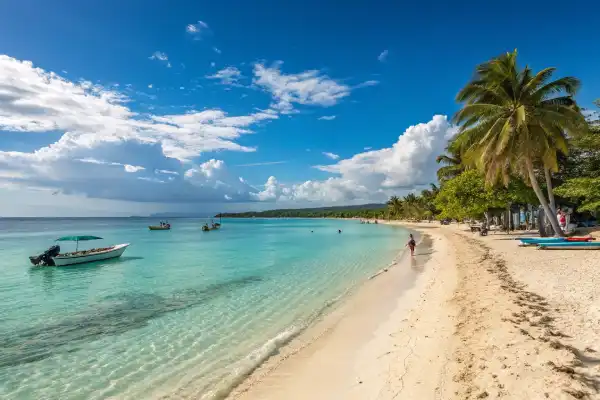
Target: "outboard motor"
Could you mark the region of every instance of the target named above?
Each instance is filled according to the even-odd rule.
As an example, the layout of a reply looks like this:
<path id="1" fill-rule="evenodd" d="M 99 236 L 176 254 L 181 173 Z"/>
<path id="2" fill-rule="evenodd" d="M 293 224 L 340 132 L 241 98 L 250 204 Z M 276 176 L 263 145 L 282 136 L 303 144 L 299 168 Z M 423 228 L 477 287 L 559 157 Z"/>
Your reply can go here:
<path id="1" fill-rule="evenodd" d="M 38 265 L 43 266 L 53 266 L 55 265 L 52 257 L 58 256 L 60 253 L 60 246 L 54 245 L 47 250 L 43 253 L 37 256 L 30 256 L 29 258 L 32 264 L 36 266 Z"/>

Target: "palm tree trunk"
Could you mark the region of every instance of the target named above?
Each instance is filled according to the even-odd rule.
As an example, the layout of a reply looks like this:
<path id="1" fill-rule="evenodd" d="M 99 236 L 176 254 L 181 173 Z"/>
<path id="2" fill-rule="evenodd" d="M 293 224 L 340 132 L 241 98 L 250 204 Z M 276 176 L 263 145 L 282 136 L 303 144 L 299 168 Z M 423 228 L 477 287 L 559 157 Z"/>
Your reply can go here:
<path id="1" fill-rule="evenodd" d="M 548 194 L 549 204 L 554 213 L 557 209 L 556 207 L 555 198 L 553 192 L 553 188 L 550 169 L 546 167 L 544 167 L 546 183 L 547 183 L 547 190 Z"/>
<path id="2" fill-rule="evenodd" d="M 556 235 L 560 236 L 564 236 L 564 232 L 560 228 L 555 212 L 551 210 L 551 209 L 536 179 L 532 161 L 528 156 L 525 160 L 528 174 L 531 182 L 532 187 L 540 202 L 544 210 L 546 216 L 549 220 L 554 230 Z"/>

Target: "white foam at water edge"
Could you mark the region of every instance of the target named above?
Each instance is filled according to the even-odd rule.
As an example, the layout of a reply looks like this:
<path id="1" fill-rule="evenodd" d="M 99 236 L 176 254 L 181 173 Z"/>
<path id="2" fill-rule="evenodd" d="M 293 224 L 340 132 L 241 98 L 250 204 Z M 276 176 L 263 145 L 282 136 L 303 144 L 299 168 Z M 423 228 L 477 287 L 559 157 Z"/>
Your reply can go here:
<path id="1" fill-rule="evenodd" d="M 303 331 L 306 327 L 291 326 L 266 342 L 260 347 L 251 352 L 246 358 L 242 360 L 234 367 L 230 378 L 225 387 L 217 388 L 203 395 L 201 399 L 206 400 L 212 400 L 223 399 L 230 394 L 232 390 L 240 384 L 263 363 L 269 358 L 277 353 L 277 351 L 288 343 Z"/>

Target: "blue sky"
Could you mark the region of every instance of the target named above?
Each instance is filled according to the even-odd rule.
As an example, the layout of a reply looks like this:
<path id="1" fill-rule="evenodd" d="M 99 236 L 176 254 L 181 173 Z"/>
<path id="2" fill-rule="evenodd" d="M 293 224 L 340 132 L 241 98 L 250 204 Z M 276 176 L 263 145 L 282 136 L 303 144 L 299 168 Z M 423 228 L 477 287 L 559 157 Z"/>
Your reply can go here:
<path id="1" fill-rule="evenodd" d="M 599 47 L 594 19 L 600 6 L 593 2 L 571 1 L 572 15 L 561 21 L 563 3 L 506 1 L 500 6 L 480 1 L 404 3 L 388 1 L 314 2 L 106 1 L 99 3 L 68 1 L 56 3 L 33 1 L 0 2 L 0 89 L 0 215 L 112 215 L 174 210 L 237 210 L 382 201 L 391 194 L 403 194 L 435 179 L 435 157 L 455 129 L 443 118 L 456 112 L 455 94 L 469 78 L 475 65 L 501 53 L 518 47 L 521 62 L 537 69 L 555 65 L 559 76 L 576 75 L 584 83 L 577 100 L 587 108 L 600 96 Z"/>

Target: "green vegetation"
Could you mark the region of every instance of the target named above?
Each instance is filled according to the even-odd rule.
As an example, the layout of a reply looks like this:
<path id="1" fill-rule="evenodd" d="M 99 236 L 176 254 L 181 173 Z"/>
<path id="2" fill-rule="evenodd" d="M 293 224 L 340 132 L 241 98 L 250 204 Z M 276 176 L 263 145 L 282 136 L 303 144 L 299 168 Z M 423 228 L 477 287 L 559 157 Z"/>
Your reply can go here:
<path id="1" fill-rule="evenodd" d="M 368 205 L 333 207 L 329 207 L 306 209 L 281 209 L 257 212 L 227 213 L 219 214 L 214 217 L 218 218 L 220 216 L 226 218 L 352 218 L 356 217 L 360 218 L 379 219 L 384 219 L 387 215 L 387 211 L 384 204 L 366 204 Z"/>
<path id="2" fill-rule="evenodd" d="M 476 67 L 474 76 L 458 94 L 456 98 L 462 108 L 454 115 L 454 121 L 459 127 L 458 134 L 447 144 L 446 153 L 437 157 L 439 187 L 434 184 L 429 188 L 400 197 L 392 196 L 386 204 L 376 207 L 307 209 L 303 210 L 276 210 L 257 213 L 223 214 L 223 216 L 254 217 L 350 217 L 418 220 L 483 218 L 490 210 L 505 210 L 514 205 L 541 205 L 555 232 L 562 234 L 555 213 L 556 205 L 567 200 L 575 204 L 578 211 L 596 212 L 600 207 L 600 120 L 586 120 L 573 98 L 580 86 L 579 80 L 573 77 L 565 77 L 552 80 L 555 68 L 546 68 L 536 73 L 528 67 L 520 68 L 517 63 L 517 50 L 492 59 Z"/>

